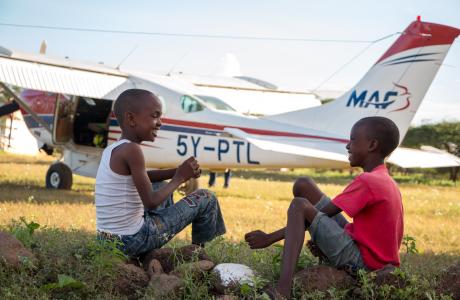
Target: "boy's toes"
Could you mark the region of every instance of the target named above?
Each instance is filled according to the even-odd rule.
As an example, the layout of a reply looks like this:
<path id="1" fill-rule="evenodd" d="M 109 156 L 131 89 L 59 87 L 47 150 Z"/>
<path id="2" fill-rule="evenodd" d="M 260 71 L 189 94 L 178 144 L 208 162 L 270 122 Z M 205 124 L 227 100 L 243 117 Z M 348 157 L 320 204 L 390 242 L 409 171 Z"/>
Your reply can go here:
<path id="1" fill-rule="evenodd" d="M 266 285 L 262 290 L 262 292 L 268 296 L 271 300 L 283 300 L 288 299 L 280 293 L 278 291 L 275 286 L 271 285 Z"/>

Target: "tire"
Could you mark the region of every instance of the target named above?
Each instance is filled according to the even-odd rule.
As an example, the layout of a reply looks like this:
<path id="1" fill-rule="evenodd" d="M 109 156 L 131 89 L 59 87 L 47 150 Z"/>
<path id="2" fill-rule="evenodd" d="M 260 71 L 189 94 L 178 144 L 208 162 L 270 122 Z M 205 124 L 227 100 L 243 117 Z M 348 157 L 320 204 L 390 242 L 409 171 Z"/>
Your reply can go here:
<path id="1" fill-rule="evenodd" d="M 184 193 L 182 194 L 188 195 L 192 193 L 198 189 L 199 188 L 199 184 L 198 179 L 194 178 L 192 178 L 190 179 L 179 187 L 179 192 Z"/>
<path id="2" fill-rule="evenodd" d="M 51 189 L 59 189 L 70 190 L 72 185 L 72 171 L 68 166 L 60 162 L 58 162 L 51 165 L 48 170 L 46 176 L 46 188 Z"/>

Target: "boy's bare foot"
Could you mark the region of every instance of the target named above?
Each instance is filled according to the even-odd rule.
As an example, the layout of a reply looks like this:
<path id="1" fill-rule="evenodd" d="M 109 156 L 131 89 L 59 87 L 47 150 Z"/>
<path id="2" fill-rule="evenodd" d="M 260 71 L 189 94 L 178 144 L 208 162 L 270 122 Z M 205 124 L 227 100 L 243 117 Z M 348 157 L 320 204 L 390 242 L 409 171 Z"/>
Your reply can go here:
<path id="1" fill-rule="evenodd" d="M 268 285 L 263 288 L 263 292 L 268 295 L 271 300 L 282 300 L 289 299 L 283 295 L 279 292 L 275 286 L 271 285 Z"/>

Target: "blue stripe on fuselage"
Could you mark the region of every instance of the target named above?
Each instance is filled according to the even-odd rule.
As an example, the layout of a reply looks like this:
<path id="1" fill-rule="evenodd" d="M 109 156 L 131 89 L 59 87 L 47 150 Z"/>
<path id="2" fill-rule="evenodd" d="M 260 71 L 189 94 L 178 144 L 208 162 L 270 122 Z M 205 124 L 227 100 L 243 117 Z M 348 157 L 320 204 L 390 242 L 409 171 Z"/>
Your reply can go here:
<path id="1" fill-rule="evenodd" d="M 42 127 L 31 115 L 25 115 L 24 118 L 24 120 L 28 128 L 30 129 Z M 38 115 L 38 117 L 42 119 L 45 123 L 47 123 L 50 128 L 52 128 L 54 123 L 54 115 Z"/>

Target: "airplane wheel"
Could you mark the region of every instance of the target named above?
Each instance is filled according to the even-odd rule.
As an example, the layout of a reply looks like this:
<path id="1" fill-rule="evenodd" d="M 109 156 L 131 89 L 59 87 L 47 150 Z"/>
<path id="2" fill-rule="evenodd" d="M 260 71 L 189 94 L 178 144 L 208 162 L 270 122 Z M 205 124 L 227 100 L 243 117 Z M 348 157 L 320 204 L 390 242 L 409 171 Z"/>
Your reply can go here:
<path id="1" fill-rule="evenodd" d="M 198 189 L 199 188 L 199 184 L 198 179 L 194 178 L 192 178 L 190 179 L 179 187 L 179 192 L 183 194 L 188 195 L 192 193 Z"/>
<path id="2" fill-rule="evenodd" d="M 70 168 L 63 163 L 59 162 L 51 165 L 48 170 L 46 176 L 46 188 L 53 189 L 63 189 L 70 190 L 72 185 L 72 172 Z"/>

